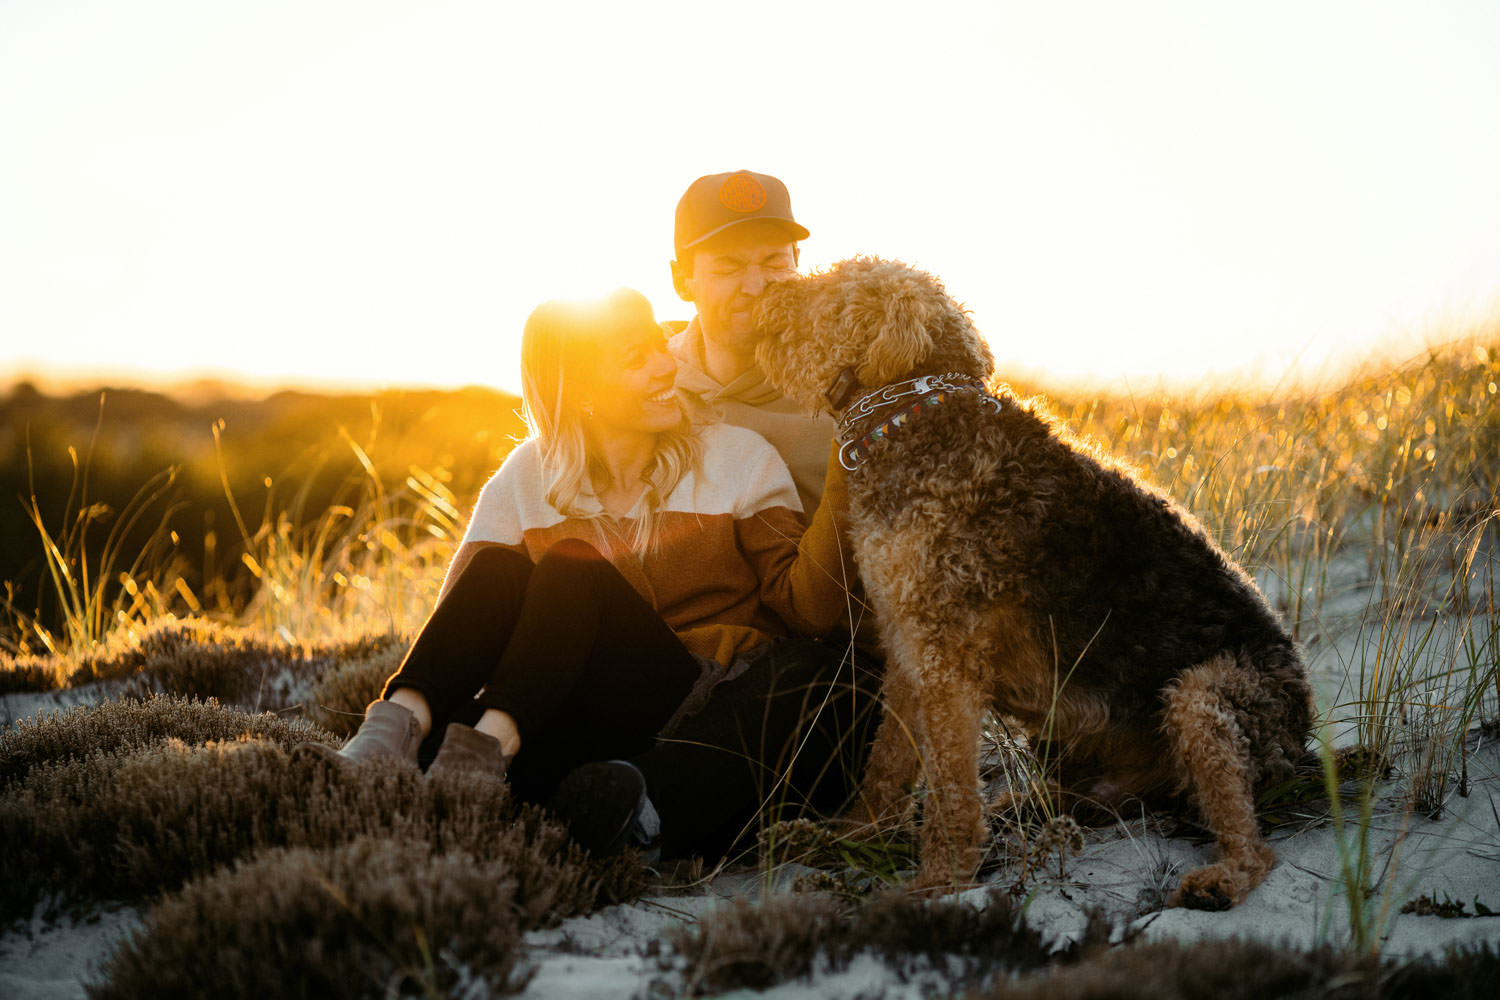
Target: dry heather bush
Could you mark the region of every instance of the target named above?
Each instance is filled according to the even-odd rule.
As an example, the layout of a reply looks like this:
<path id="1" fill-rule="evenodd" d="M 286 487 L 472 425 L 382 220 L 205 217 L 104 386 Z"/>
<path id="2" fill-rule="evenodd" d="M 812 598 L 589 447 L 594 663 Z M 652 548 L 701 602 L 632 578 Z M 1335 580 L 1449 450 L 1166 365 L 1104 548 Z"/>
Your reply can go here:
<path id="1" fill-rule="evenodd" d="M 1132 946 L 1102 951 L 1075 965 L 1054 967 L 975 993 L 974 997 L 1061 1000 L 1090 997 L 1150 997 L 1154 1000 L 1186 1000 L 1212 996 L 1218 1000 L 1279 1000 L 1290 997 L 1371 997 L 1370 969 L 1344 953 L 1330 948 L 1309 952 L 1252 942 L 1224 941 L 1185 945 L 1175 942 Z"/>
<path id="2" fill-rule="evenodd" d="M 852 908 L 832 898 L 783 895 L 758 903 L 743 899 L 669 935 L 688 995 L 708 995 L 741 988 L 763 989 L 823 970 L 841 970 L 862 952 L 878 954 L 903 980 L 926 969 L 942 969 L 949 978 L 975 983 L 998 972 L 1035 969 L 1058 957 L 1044 946 L 1039 933 L 1027 927 L 1007 895 L 993 894 L 984 908 L 953 901 L 928 901 L 889 891 Z M 1091 916 L 1085 947 L 1107 938 L 1110 930 L 1100 917 Z"/>
<path id="3" fill-rule="evenodd" d="M 385 631 L 308 645 L 264 644 L 253 640 L 237 639 L 252 649 L 258 644 L 267 651 L 260 657 L 241 657 L 219 649 L 215 641 L 180 648 L 175 655 L 156 658 L 144 668 L 130 689 L 135 692 L 165 692 L 203 698 L 214 697 L 260 711 L 281 711 L 300 707 L 305 692 L 321 674 L 348 660 L 358 660 L 403 648 L 397 636 Z"/>
<path id="4" fill-rule="evenodd" d="M 1281 1000 L 1285 998 L 1410 998 L 1414 1000 L 1493 997 L 1495 976 L 1500 973 L 1500 957 L 1491 946 L 1451 952 L 1441 960 L 1427 958 L 1401 963 L 1376 961 L 1330 947 L 1307 951 L 1248 941 L 1232 940 L 1185 944 L 1172 941 L 1101 951 L 1074 965 L 1056 967 L 969 994 L 973 997 L 1012 1000 L 1079 1000 L 1083 998 L 1150 997 L 1154 1000 L 1195 1000 L 1204 996 L 1222 1000 Z"/>
<path id="5" fill-rule="evenodd" d="M 120 629 L 91 650 L 63 655 L 13 657 L 0 655 L 0 691 L 49 690 L 102 681 L 124 681 L 127 693 L 165 692 L 200 698 L 212 697 L 261 710 L 280 710 L 291 706 L 299 690 L 336 663 L 370 657 L 402 645 L 399 637 L 384 631 L 310 645 L 293 645 L 250 630 L 192 617 L 163 619 L 139 631 Z"/>
<path id="6" fill-rule="evenodd" d="M 48 679 L 47 689 L 65 688 L 98 681 L 135 679 L 144 673 L 166 672 L 190 676 L 196 673 L 249 675 L 266 662 L 288 656 L 285 644 L 268 642 L 252 632 L 194 617 L 182 619 L 167 618 L 139 631 L 122 629 L 110 633 L 107 639 L 91 649 L 56 655 L 0 657 L 0 674 L 21 671 Z"/>
<path id="7" fill-rule="evenodd" d="M 1388 964 L 1382 984 L 1381 997 L 1423 1000 L 1434 997 L 1456 1000 L 1487 1000 L 1495 995 L 1495 984 L 1500 978 L 1500 945 L 1490 941 L 1482 945 L 1450 949 L 1440 958 L 1430 958 L 1406 964 Z"/>
<path id="8" fill-rule="evenodd" d="M 57 685 L 55 673 L 50 657 L 16 657 L 0 652 L 0 696 L 16 693 L 52 691 Z"/>
<path id="9" fill-rule="evenodd" d="M 832 898 L 774 897 L 759 905 L 745 899 L 736 899 L 729 907 L 710 913 L 693 926 L 686 926 L 669 935 L 673 948 L 685 964 L 683 971 L 687 995 L 707 995 L 740 988 L 765 989 L 784 981 L 810 976 L 819 957 L 835 949 L 848 920 L 844 908 Z"/>
<path id="10" fill-rule="evenodd" d="M 292 761 L 279 746 L 260 739 L 191 747 L 175 742 L 125 754 L 105 752 L 80 759 L 39 765 L 0 796 L 0 838 L 7 846 L 0 858 L 0 919 L 24 914 L 47 893 L 58 903 L 149 897 L 258 850 L 282 846 L 331 847 L 365 835 L 423 842 L 440 851 L 465 851 L 482 860 L 508 858 L 513 863 L 522 896 L 537 912 L 565 914 L 587 909 L 601 894 L 612 900 L 638 893 L 640 880 L 624 862 L 590 863 L 557 824 L 542 820 L 538 809 L 516 809 L 502 784 L 472 774 L 426 780 L 417 770 L 360 763 L 332 769 L 310 761 Z"/>
<path id="11" fill-rule="evenodd" d="M 337 740 L 304 721 L 284 719 L 268 713 L 253 714 L 208 700 L 202 701 L 171 695 L 153 695 L 143 700 L 129 699 L 105 702 L 93 707 L 77 706 L 67 710 L 22 720 L 0 733 L 0 788 L 22 779 L 38 764 L 79 759 L 101 753 L 125 754 L 175 739 L 190 746 L 245 736 L 264 739 L 288 749 L 301 742 L 318 741 L 337 746 Z"/>
<path id="12" fill-rule="evenodd" d="M 1146 997 L 1156 1000 L 1280 1000 L 1287 997 L 1408 998 L 1490 998 L 1500 967 L 1500 953 L 1491 945 L 1452 951 L 1441 958 L 1385 963 L 1332 947 L 1304 950 L 1241 940 L 1108 945 L 1112 930 L 1104 917 L 1092 913 L 1082 940 L 1050 953 L 1005 895 L 994 894 L 983 910 L 950 900 L 928 902 L 889 892 L 852 911 L 829 898 L 775 897 L 760 905 L 742 899 L 670 935 L 685 995 L 712 995 L 743 988 L 762 989 L 816 973 L 840 971 L 862 952 L 877 955 L 904 982 L 927 970 L 937 970 L 949 993 L 998 1000 L 1069 1000 Z"/>
<path id="13" fill-rule="evenodd" d="M 309 718 L 328 731 L 347 738 L 358 728 L 367 706 L 379 697 L 387 678 L 396 672 L 405 653 L 405 645 L 395 643 L 370 651 L 365 655 L 349 658 L 320 675 L 308 694 L 307 714 Z"/>
<path id="14" fill-rule="evenodd" d="M 488 995 L 520 989 L 525 977 L 517 971 L 522 932 L 538 925 L 518 886 L 513 858 L 476 859 L 461 850 L 435 854 L 422 842 L 363 838 L 332 849 L 291 848 L 272 851 L 227 870 L 196 880 L 149 912 L 141 929 L 110 958 L 89 994 L 97 1000 L 182 997 L 348 997 Z"/>

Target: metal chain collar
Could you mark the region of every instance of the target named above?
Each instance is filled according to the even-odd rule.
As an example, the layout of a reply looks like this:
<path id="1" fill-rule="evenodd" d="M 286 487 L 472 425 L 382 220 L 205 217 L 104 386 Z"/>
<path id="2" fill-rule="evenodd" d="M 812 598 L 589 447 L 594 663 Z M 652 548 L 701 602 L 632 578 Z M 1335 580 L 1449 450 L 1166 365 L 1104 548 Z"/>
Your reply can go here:
<path id="1" fill-rule="evenodd" d="M 846 470 L 853 471 L 869 451 L 870 445 L 903 425 L 915 414 L 937 406 L 947 398 L 948 393 L 957 390 L 975 390 L 999 413 L 1001 403 L 988 393 L 982 381 L 960 373 L 950 372 L 939 375 L 931 375 L 888 385 L 865 395 L 848 408 L 840 419 L 838 428 L 841 445 L 839 452 L 840 462 Z M 856 426 L 915 396 L 917 401 L 904 407 L 902 411 L 857 439 L 849 438 Z"/>
<path id="2" fill-rule="evenodd" d="M 976 388 L 984 392 L 983 383 L 979 380 L 961 373 L 951 372 L 938 375 L 930 375 L 888 385 L 862 396 L 846 410 L 840 419 L 838 427 L 840 436 L 845 436 L 855 424 L 884 408 L 907 397 L 925 395 L 935 391 L 965 388 Z"/>

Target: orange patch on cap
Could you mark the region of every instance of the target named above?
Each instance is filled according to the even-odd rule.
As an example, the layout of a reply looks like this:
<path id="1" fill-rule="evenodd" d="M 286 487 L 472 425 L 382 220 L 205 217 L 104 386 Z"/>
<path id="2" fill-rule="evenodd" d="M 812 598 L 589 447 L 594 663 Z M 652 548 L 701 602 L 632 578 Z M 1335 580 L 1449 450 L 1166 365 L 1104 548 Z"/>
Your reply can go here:
<path id="1" fill-rule="evenodd" d="M 763 185 L 753 177 L 744 173 L 730 175 L 722 184 L 719 191 L 719 199 L 725 207 L 735 212 L 744 213 L 754 212 L 764 206 L 767 200 L 767 193 Z"/>

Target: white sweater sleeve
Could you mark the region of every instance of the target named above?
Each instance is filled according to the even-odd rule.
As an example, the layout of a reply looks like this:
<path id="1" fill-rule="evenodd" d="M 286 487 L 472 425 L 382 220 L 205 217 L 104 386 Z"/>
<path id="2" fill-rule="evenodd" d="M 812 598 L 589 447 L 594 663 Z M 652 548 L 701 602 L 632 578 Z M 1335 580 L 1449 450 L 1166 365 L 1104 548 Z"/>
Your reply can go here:
<path id="1" fill-rule="evenodd" d="M 461 545 L 473 542 L 491 542 L 514 546 L 522 544 L 527 512 L 533 507 L 546 507 L 539 493 L 542 489 L 538 451 L 535 442 L 528 440 L 517 446 L 482 488 L 463 535 Z"/>

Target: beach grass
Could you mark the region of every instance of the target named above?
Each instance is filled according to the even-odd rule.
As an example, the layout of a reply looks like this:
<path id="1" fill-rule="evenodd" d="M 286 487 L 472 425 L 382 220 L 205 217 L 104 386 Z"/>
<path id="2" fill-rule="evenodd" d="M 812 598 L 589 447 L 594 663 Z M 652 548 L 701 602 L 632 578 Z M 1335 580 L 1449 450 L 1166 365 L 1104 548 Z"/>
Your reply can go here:
<path id="1" fill-rule="evenodd" d="M 242 933 L 223 932 L 225 962 L 239 969 L 245 949 L 282 949 L 288 963 L 312 961 L 276 928 L 279 896 L 256 902 L 254 885 L 274 870 L 314 901 L 299 919 L 317 926 L 355 914 L 361 932 L 329 934 L 347 960 L 370 973 L 366 991 L 452 992 L 480 980 L 499 992 L 520 986 L 520 933 L 641 891 L 645 876 L 632 860 L 605 865 L 571 853 L 557 829 L 473 788 L 458 794 L 398 776 L 348 783 L 301 773 L 286 751 L 302 738 L 335 744 L 349 734 L 431 607 L 475 492 L 505 449 L 491 441 L 462 469 L 446 453 L 422 462 L 406 438 L 395 461 L 381 452 L 388 439 L 343 429 L 302 462 L 307 478 L 269 473 L 251 514 L 228 435 L 216 435 L 211 468 L 143 470 L 130 503 L 109 505 L 90 498 L 95 468 L 120 459 L 85 440 L 69 447 L 75 486 L 50 510 L 32 489 L 23 506 L 34 536 L 33 591 L 9 580 L 0 614 L 0 692 L 12 706 L 93 690 L 94 707 L 9 720 L 0 740 L 0 825 L 7 845 L 3 912 L 8 918 L 124 900 L 151 907 L 141 934 L 112 966 L 99 995 L 142 995 L 137 976 L 203 944 L 189 928 L 207 912 L 247 913 Z M 1466 785 L 1473 733 L 1500 727 L 1500 618 L 1495 601 L 1495 564 L 1500 555 L 1500 327 L 1398 363 L 1356 372 L 1325 388 L 1069 396 L 1068 390 L 1026 385 L 1078 436 L 1170 491 L 1257 580 L 1310 655 L 1323 723 L 1325 776 L 1262 807 L 1336 828 L 1347 939 L 1328 938 L 1338 957 L 1298 966 L 1315 977 L 1380 976 L 1380 940 L 1393 920 L 1400 852 L 1376 856 L 1369 825 L 1375 788 L 1400 787 L 1406 815 L 1436 818 Z M 752 965 L 732 972 L 715 949 L 745 938 L 768 942 L 762 963 L 858 951 L 857 939 L 828 944 L 846 928 L 894 919 L 868 902 L 898 887 L 913 863 L 910 838 L 859 840 L 809 828 L 767 825 L 758 855 L 737 859 L 769 870 L 794 863 L 824 874 L 803 884 L 840 902 L 787 915 L 739 913 L 740 924 L 668 943 L 688 993 L 769 980 Z M 993 862 L 1016 899 L 1045 882 L 1065 882 L 1082 837 L 1058 826 L 1043 794 L 1029 808 L 992 817 L 999 835 Z M 438 889 L 460 869 L 503 890 L 527 916 L 487 932 L 456 928 L 402 898 L 471 905 Z M 185 552 L 177 533 L 183 478 L 213 476 L 225 500 L 206 555 Z M 1041 789 L 1036 764 L 996 719 L 987 729 L 987 759 L 1007 787 Z M 369 896 L 351 874 L 395 845 L 413 860 L 409 881 Z M 1332 761 L 1358 747 L 1369 779 L 1351 784 Z M 970 926 L 961 912 L 942 918 L 977 935 L 1016 935 L 1016 925 Z M 1170 880 L 1175 862 L 1143 849 L 1142 862 Z M 765 919 L 808 926 L 772 931 L 753 922 Z M 464 809 L 465 794 L 485 804 L 485 817 Z M 517 876 L 515 866 L 531 866 L 546 885 Z"/>

